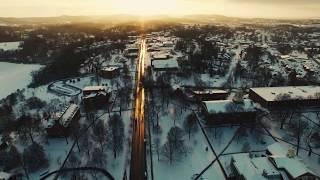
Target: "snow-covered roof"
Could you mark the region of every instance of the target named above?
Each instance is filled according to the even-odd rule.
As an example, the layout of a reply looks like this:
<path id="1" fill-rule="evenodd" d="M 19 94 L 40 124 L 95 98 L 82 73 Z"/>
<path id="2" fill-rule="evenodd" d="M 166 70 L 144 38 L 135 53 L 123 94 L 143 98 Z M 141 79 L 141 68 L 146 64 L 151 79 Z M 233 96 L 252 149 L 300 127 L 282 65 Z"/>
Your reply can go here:
<path id="1" fill-rule="evenodd" d="M 195 94 L 200 94 L 198 95 L 205 94 L 214 94 L 229 93 L 227 91 L 218 89 L 206 89 L 204 90 L 193 90 L 192 92 Z"/>
<path id="2" fill-rule="evenodd" d="M 175 69 L 179 68 L 179 66 L 177 60 L 172 58 L 173 59 L 163 60 L 153 60 L 152 62 L 152 66 L 156 69 Z"/>
<path id="3" fill-rule="evenodd" d="M 96 92 L 92 93 L 91 93 L 87 95 L 83 96 L 83 99 L 87 99 L 94 98 L 100 95 L 105 96 L 107 96 L 107 92 L 103 91 L 101 91 L 99 92 L 94 93 Z"/>
<path id="4" fill-rule="evenodd" d="M 291 57 L 290 55 L 280 55 L 281 59 L 287 59 Z"/>
<path id="5" fill-rule="evenodd" d="M 286 156 L 287 153 L 289 148 L 277 142 L 273 144 L 272 144 L 267 147 L 267 149 L 272 155 L 277 156 Z"/>
<path id="6" fill-rule="evenodd" d="M 265 100 L 268 101 L 277 101 L 277 98 L 282 95 L 289 95 L 289 97 L 291 100 L 302 99 L 314 99 L 317 97 L 313 96 L 317 93 L 320 93 L 320 86 L 289 86 L 285 87 L 273 87 L 253 88 L 249 89 L 253 91 Z"/>
<path id="7" fill-rule="evenodd" d="M 296 178 L 306 174 L 308 173 L 318 176 L 313 172 L 302 162 L 297 158 L 291 158 L 284 156 L 273 156 L 270 158 L 272 158 L 274 162 L 276 167 L 279 169 L 284 169 L 292 178 Z"/>
<path id="8" fill-rule="evenodd" d="M 83 91 L 105 91 L 105 87 L 103 86 L 88 86 L 84 88 Z"/>
<path id="9" fill-rule="evenodd" d="M 166 52 L 157 52 L 159 53 L 155 53 L 152 55 L 153 59 L 156 59 L 154 60 L 159 59 L 168 59 L 170 55 Z"/>
<path id="10" fill-rule="evenodd" d="M 280 172 L 275 168 L 269 160 L 268 157 L 258 157 L 256 158 L 252 158 L 251 160 L 253 164 L 262 175 L 262 173 L 267 177 L 280 176 Z"/>
<path id="11" fill-rule="evenodd" d="M 237 154 L 232 156 L 233 162 L 232 162 L 238 173 L 242 175 L 247 180 L 255 180 L 260 179 L 258 180 L 268 179 L 272 177 L 278 177 L 280 176 L 280 172 L 274 167 L 268 159 L 269 158 L 265 157 L 250 158 L 248 153 L 244 154 Z"/>
<path id="12" fill-rule="evenodd" d="M 282 144 L 278 142 L 268 146 L 267 149 L 267 150 L 273 155 L 269 157 L 272 158 L 274 162 L 276 167 L 279 169 L 284 169 L 291 177 L 295 178 L 305 174 L 308 173 L 315 175 L 315 173 L 310 170 L 297 156 L 295 157 L 289 158 L 287 155 L 289 148 L 286 146 L 282 145 Z"/>
<path id="13" fill-rule="evenodd" d="M 208 113 L 225 113 L 244 112 L 256 112 L 255 105 L 252 100 L 246 99 L 242 101 L 244 102 L 238 103 L 236 103 L 231 100 L 226 100 L 208 101 L 203 101 L 204 104 Z"/>
<path id="14" fill-rule="evenodd" d="M 104 67 L 100 70 L 105 71 L 113 71 L 118 69 L 120 68 L 116 66 L 113 66 L 109 67 Z"/>
<path id="15" fill-rule="evenodd" d="M 79 109 L 79 107 L 75 104 L 71 104 L 66 110 L 63 114 L 59 120 L 60 120 L 60 124 L 65 127 L 67 127 L 70 123 L 73 118 Z"/>

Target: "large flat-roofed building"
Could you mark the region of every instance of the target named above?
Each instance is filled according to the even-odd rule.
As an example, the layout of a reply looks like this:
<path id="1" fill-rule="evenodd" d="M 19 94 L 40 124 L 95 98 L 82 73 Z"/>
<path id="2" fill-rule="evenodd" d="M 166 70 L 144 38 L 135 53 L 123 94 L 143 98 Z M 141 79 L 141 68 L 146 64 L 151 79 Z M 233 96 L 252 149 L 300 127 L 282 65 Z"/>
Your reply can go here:
<path id="1" fill-rule="evenodd" d="M 246 99 L 241 102 L 235 102 L 231 100 L 204 101 L 202 102 L 203 108 L 203 114 L 206 116 L 207 124 L 213 125 L 230 124 L 251 124 L 255 123 L 256 119 L 256 110 L 255 105 L 252 100 Z"/>
<path id="2" fill-rule="evenodd" d="M 108 79 L 111 79 L 116 77 L 120 75 L 120 67 L 115 66 L 111 66 L 109 67 L 105 67 L 101 68 L 100 73 L 99 73 L 101 77 Z"/>
<path id="3" fill-rule="evenodd" d="M 188 93 L 191 93 L 196 100 L 200 101 L 204 101 L 221 100 L 225 100 L 229 94 L 227 91 L 218 89 L 211 89 L 197 90 L 187 89 Z"/>
<path id="4" fill-rule="evenodd" d="M 297 156 L 295 154 L 294 150 L 289 148 L 289 147 L 277 142 L 277 143 L 272 144 L 267 147 L 267 151 L 266 153 L 269 157 L 270 162 L 281 172 L 283 179 L 303 180 L 304 179 L 316 180 L 320 179 L 319 175 L 313 171 Z"/>
<path id="5" fill-rule="evenodd" d="M 268 157 L 250 157 L 249 153 L 244 153 L 246 154 L 238 154 L 232 155 L 230 166 L 233 173 L 233 177 L 229 179 L 242 180 L 282 180 L 282 176 L 280 172 L 273 165 L 269 160 Z"/>
<path id="6" fill-rule="evenodd" d="M 128 47 L 124 50 L 124 56 L 128 58 L 137 58 L 139 54 L 139 49 L 136 45 L 132 45 Z"/>
<path id="7" fill-rule="evenodd" d="M 103 105 L 107 104 L 109 100 L 111 93 L 106 87 L 102 86 L 87 86 L 82 90 L 83 92 L 82 101 L 84 105 L 87 110 L 93 109 L 97 109 L 103 107 Z"/>
<path id="8" fill-rule="evenodd" d="M 86 86 L 86 87 L 82 89 L 83 95 L 84 96 L 89 95 L 93 93 L 101 92 L 102 91 L 106 91 L 106 88 L 103 86 Z"/>
<path id="9" fill-rule="evenodd" d="M 177 59 L 173 58 L 169 58 L 171 59 L 163 60 L 152 60 L 151 65 L 154 70 L 159 71 L 175 71 L 179 69 L 179 67 Z"/>
<path id="10" fill-rule="evenodd" d="M 72 127 L 80 118 L 80 108 L 75 104 L 71 104 L 65 108 L 62 112 L 58 114 L 58 116 L 51 119 L 46 123 L 46 130 L 49 136 L 56 137 L 60 137 L 67 136 L 71 133 L 72 129 Z"/>
<path id="11" fill-rule="evenodd" d="M 245 153 L 236 154 L 232 155 L 230 164 L 231 172 L 233 172 L 229 175 L 228 179 L 239 180 L 301 180 L 318 180 L 319 178 L 318 174 L 310 169 L 298 156 L 295 156 L 295 152 L 290 149 L 286 146 L 279 143 L 275 143 L 268 146 L 266 154 L 260 157 L 254 156 L 253 154 Z"/>
<path id="12" fill-rule="evenodd" d="M 320 86 L 289 86 L 285 87 L 271 87 L 255 88 L 251 88 L 249 92 L 249 98 L 258 103 L 264 107 L 269 108 L 274 108 L 283 107 L 283 108 L 295 106 L 319 106 L 320 104 Z"/>

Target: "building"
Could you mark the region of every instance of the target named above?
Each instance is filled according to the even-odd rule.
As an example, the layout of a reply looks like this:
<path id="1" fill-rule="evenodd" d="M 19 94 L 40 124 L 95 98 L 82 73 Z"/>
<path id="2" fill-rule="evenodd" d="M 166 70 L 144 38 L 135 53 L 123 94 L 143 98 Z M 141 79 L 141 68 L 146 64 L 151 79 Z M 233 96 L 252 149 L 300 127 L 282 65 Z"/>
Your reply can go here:
<path id="1" fill-rule="evenodd" d="M 170 58 L 170 55 L 165 53 L 156 53 L 158 54 L 154 54 L 150 57 L 152 57 L 152 60 L 166 60 Z"/>
<path id="2" fill-rule="evenodd" d="M 75 104 L 71 104 L 68 106 L 60 113 L 55 117 L 54 117 L 46 122 L 45 127 L 48 135 L 52 137 L 65 137 L 69 135 L 72 131 L 72 127 L 77 123 L 80 118 L 80 108 Z"/>
<path id="3" fill-rule="evenodd" d="M 97 93 L 102 91 L 106 91 L 106 88 L 103 86 L 88 86 L 82 89 L 83 95 L 84 96 L 90 95 L 94 93 Z"/>
<path id="4" fill-rule="evenodd" d="M 255 88 L 251 88 L 249 92 L 249 98 L 258 103 L 264 107 L 269 108 L 287 107 L 298 106 L 319 106 L 320 102 L 320 86 L 290 86 L 286 87 L 273 87 Z"/>
<path id="5" fill-rule="evenodd" d="M 213 89 L 196 90 L 188 89 L 190 90 L 186 90 L 198 101 L 205 101 L 220 100 L 224 100 L 228 97 L 229 93 L 226 91 L 225 90 Z"/>
<path id="6" fill-rule="evenodd" d="M 230 165 L 232 173 L 232 178 L 228 178 L 230 179 L 241 180 L 282 180 L 282 176 L 280 172 L 273 165 L 269 160 L 268 157 L 250 157 L 250 153 L 247 153 L 243 154 L 238 154 L 232 155 Z"/>
<path id="7" fill-rule="evenodd" d="M 98 109 L 101 108 L 108 103 L 111 93 L 103 86 L 87 86 L 81 91 L 83 91 L 82 102 L 84 105 L 86 110 L 94 109 Z"/>
<path id="8" fill-rule="evenodd" d="M 138 57 L 139 49 L 140 48 L 133 46 L 129 46 L 131 47 L 127 47 L 124 51 L 124 56 L 128 58 L 136 58 Z"/>
<path id="9" fill-rule="evenodd" d="M 228 179 L 243 180 L 257 180 L 255 179 L 263 180 L 265 179 L 268 180 L 320 180 L 319 176 L 311 170 L 296 156 L 294 151 L 279 143 L 275 143 L 267 147 L 267 156 L 256 157 L 248 153 L 232 155 L 230 165 L 232 173 Z"/>
<path id="10" fill-rule="evenodd" d="M 302 161 L 299 157 L 295 156 L 295 153 L 293 149 L 289 149 L 288 147 L 283 145 L 279 143 L 275 143 L 267 147 L 267 154 L 269 155 L 269 159 L 272 164 L 277 168 L 282 175 L 283 179 L 304 180 L 304 179 L 313 180 L 319 180 L 320 178 L 317 174 L 308 168 Z"/>
<path id="11" fill-rule="evenodd" d="M 101 77 L 108 79 L 111 79 L 116 77 L 120 75 L 120 67 L 114 66 L 110 67 L 103 67 L 100 71 L 100 73 L 99 73 Z"/>
<path id="12" fill-rule="evenodd" d="M 247 99 L 240 102 L 235 102 L 231 100 L 204 101 L 202 102 L 203 110 L 202 110 L 204 115 L 205 115 L 207 122 L 207 124 L 213 125 L 230 124 L 251 124 L 255 123 L 256 119 L 256 109 L 254 104 L 251 100 Z"/>
<path id="13" fill-rule="evenodd" d="M 172 59 L 164 60 L 152 60 L 151 65 L 154 70 L 159 71 L 176 71 L 180 68 L 179 67 L 177 59 L 171 58 Z"/>

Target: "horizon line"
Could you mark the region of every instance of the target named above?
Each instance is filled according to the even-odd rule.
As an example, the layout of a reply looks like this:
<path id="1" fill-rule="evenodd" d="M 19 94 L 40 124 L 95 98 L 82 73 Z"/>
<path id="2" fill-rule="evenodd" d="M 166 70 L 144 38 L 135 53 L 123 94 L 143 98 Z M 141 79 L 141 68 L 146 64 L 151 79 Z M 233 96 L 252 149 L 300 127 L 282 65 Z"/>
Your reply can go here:
<path id="1" fill-rule="evenodd" d="M 169 18 L 182 18 L 188 16 L 220 16 L 228 18 L 232 18 L 249 19 L 260 19 L 279 20 L 304 20 L 319 19 L 320 21 L 320 16 L 318 17 L 297 17 L 284 17 L 286 16 L 278 17 L 258 16 L 230 16 L 219 14 L 201 14 L 197 13 L 193 14 L 170 15 L 166 14 L 162 14 L 144 15 L 139 15 L 133 14 L 127 13 L 129 14 L 121 13 L 117 13 L 119 14 L 114 14 L 104 15 L 100 14 L 94 15 L 73 15 L 65 14 L 50 16 L 0 16 L 0 18 L 13 18 L 17 19 L 32 18 L 49 18 L 68 17 L 102 17 L 121 16 L 141 17 L 144 17 L 149 18 L 154 17 L 165 16 Z"/>

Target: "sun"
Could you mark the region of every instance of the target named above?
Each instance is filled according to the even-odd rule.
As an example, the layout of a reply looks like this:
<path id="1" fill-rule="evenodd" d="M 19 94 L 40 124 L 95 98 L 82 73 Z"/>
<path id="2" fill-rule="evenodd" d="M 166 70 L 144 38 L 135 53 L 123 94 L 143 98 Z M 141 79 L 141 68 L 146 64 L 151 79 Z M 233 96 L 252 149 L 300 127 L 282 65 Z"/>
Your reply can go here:
<path id="1" fill-rule="evenodd" d="M 147 16 L 161 14 L 176 14 L 177 12 L 177 5 L 176 0 L 125 0 L 112 0 L 111 7 L 114 12 L 116 12 L 126 14 L 138 15 L 143 16 Z"/>

